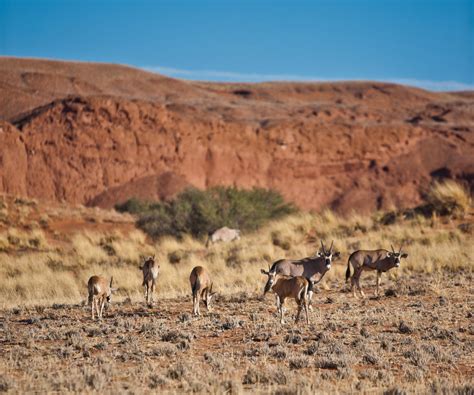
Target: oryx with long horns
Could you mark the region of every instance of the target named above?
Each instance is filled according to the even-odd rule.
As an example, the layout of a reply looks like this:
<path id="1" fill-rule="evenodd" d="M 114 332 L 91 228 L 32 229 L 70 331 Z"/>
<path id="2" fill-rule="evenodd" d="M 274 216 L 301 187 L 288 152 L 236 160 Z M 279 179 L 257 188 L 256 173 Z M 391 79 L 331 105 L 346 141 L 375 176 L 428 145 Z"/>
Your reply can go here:
<path id="1" fill-rule="evenodd" d="M 298 276 L 302 276 L 309 280 L 308 296 L 309 302 L 310 304 L 311 302 L 314 284 L 319 283 L 327 272 L 331 269 L 332 260 L 340 256 L 340 252 L 334 251 L 334 244 L 333 240 L 328 251 L 324 245 L 323 241 L 321 241 L 321 250 L 317 251 L 314 256 L 305 258 L 298 260 L 281 259 L 274 262 L 267 272 L 262 269 L 262 273 L 266 274 L 271 273 L 295 277 Z M 269 281 L 267 281 L 265 288 L 265 293 L 270 289 Z"/>
<path id="2" fill-rule="evenodd" d="M 402 245 L 397 253 L 391 244 L 392 252 L 384 249 L 374 250 L 358 250 L 351 254 L 348 260 L 346 275 L 346 283 L 351 276 L 350 266 L 352 265 L 354 271 L 351 280 L 351 290 L 355 298 L 356 296 L 355 284 L 363 298 L 365 296 L 360 286 L 360 276 L 364 270 L 368 271 L 377 270 L 376 290 L 375 295 L 379 296 L 379 287 L 381 274 L 393 268 L 398 268 L 402 258 L 407 258 L 409 254 L 402 252 Z"/>

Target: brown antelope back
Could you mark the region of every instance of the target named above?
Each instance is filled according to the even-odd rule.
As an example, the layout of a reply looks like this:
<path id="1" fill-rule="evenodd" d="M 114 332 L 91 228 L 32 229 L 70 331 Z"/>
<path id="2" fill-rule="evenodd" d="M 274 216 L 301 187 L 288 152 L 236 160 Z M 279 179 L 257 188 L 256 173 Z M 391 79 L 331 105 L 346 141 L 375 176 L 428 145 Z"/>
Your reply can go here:
<path id="1" fill-rule="evenodd" d="M 192 289 L 196 291 L 207 287 L 211 285 L 211 282 L 210 277 L 207 271 L 204 267 L 200 266 L 197 266 L 192 269 L 190 276 L 190 281 Z"/>
<path id="2" fill-rule="evenodd" d="M 94 275 L 94 276 L 90 277 L 89 281 L 88 282 L 88 290 L 90 295 L 98 295 L 105 294 L 108 292 L 109 288 L 109 280 L 103 277 Z"/>

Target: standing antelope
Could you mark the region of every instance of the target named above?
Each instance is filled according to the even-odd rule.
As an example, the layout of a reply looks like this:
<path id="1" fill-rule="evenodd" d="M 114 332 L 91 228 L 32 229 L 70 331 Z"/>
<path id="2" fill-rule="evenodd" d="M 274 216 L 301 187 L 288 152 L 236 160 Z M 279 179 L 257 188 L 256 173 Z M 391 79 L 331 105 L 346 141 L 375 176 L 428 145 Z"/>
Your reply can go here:
<path id="1" fill-rule="evenodd" d="M 312 291 L 314 284 L 319 283 L 327 272 L 331 267 L 332 260 L 339 257 L 340 253 L 333 251 L 333 240 L 329 250 L 326 249 L 322 240 L 321 241 L 321 250 L 317 252 L 314 257 L 309 257 L 299 260 L 295 260 L 281 259 L 274 262 L 268 272 L 290 276 L 302 276 L 308 279 L 311 283 L 309 291 L 309 305 L 311 302 L 313 291 Z M 268 286 L 268 281 L 266 286 Z"/>
<path id="2" fill-rule="evenodd" d="M 145 302 L 149 305 L 153 304 L 153 298 L 156 288 L 156 282 L 159 274 L 160 266 L 155 260 L 155 254 L 145 259 L 144 264 L 138 268 L 143 271 L 143 284 L 142 284 L 145 288 Z"/>
<path id="3" fill-rule="evenodd" d="M 298 306 L 297 314 L 295 320 L 296 324 L 298 321 L 302 310 L 304 307 L 306 318 L 306 323 L 309 324 L 308 312 L 310 280 L 302 276 L 298 276 L 292 277 L 261 269 L 261 273 L 268 276 L 268 279 L 264 291 L 264 295 L 271 290 L 276 294 L 276 303 L 278 311 L 280 314 L 280 321 L 282 325 L 285 322 L 283 317 L 284 313 L 283 305 L 286 298 L 294 298 Z"/>
<path id="4" fill-rule="evenodd" d="M 103 311 L 105 303 L 111 303 L 111 294 L 117 290 L 117 288 L 113 288 L 113 277 L 111 277 L 109 284 L 106 278 L 99 276 L 91 276 L 88 282 L 88 301 L 91 305 L 92 313 L 92 318 L 94 321 L 94 310 L 96 310 L 98 319 L 102 319 Z M 100 310 L 98 309 L 100 304 Z"/>
<path id="5" fill-rule="evenodd" d="M 376 290 L 375 295 L 379 296 L 379 285 L 382 272 L 386 272 L 394 267 L 398 268 L 400 265 L 401 258 L 408 258 L 408 253 L 402 253 L 402 248 L 401 246 L 399 252 L 396 252 L 391 244 L 392 252 L 384 249 L 374 250 L 358 250 L 351 254 L 349 258 L 346 273 L 346 283 L 351 276 L 350 267 L 352 265 L 354 272 L 351 279 L 351 290 L 356 298 L 356 291 L 353 285 L 356 285 L 362 297 L 366 297 L 360 286 L 360 276 L 364 270 L 377 270 Z"/>
<path id="6" fill-rule="evenodd" d="M 207 271 L 203 266 L 197 266 L 192 269 L 190 276 L 190 282 L 192 291 L 193 301 L 193 315 L 200 315 L 200 309 L 199 305 L 200 299 L 202 299 L 207 310 L 210 311 L 210 306 L 212 297 L 217 293 L 212 291 L 213 284 Z"/>

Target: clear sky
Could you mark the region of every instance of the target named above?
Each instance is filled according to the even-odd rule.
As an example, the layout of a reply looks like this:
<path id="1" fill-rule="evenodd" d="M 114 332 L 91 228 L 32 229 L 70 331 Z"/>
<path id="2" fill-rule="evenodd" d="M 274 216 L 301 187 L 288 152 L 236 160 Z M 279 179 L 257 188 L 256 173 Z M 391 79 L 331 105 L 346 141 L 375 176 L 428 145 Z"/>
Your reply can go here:
<path id="1" fill-rule="evenodd" d="M 396 81 L 432 89 L 474 89 L 474 0 L 422 1 L 355 0 L 351 1 L 253 0 L 231 0 L 211 1 L 189 0 L 150 1 L 6 0 L 0 0 L 0 55 L 121 63 L 149 69 L 179 78 L 232 81 L 290 80 L 335 80 L 362 79 Z"/>

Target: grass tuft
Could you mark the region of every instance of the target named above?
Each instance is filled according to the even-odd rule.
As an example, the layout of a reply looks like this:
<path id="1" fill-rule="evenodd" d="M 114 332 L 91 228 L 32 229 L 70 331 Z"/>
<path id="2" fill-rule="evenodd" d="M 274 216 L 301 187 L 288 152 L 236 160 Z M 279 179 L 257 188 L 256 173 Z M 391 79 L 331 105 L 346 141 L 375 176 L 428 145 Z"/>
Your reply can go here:
<path id="1" fill-rule="evenodd" d="M 452 180 L 449 180 L 441 182 L 435 182 L 431 188 L 427 196 L 427 202 L 433 207 L 434 211 L 441 215 L 451 215 L 462 218 L 468 212 L 471 207 L 472 201 L 469 191 L 462 185 Z"/>

